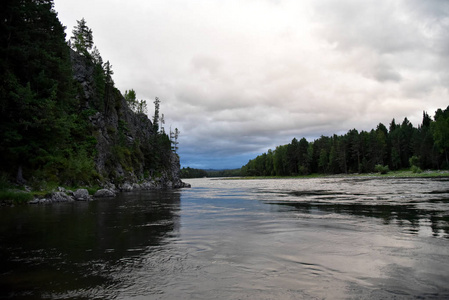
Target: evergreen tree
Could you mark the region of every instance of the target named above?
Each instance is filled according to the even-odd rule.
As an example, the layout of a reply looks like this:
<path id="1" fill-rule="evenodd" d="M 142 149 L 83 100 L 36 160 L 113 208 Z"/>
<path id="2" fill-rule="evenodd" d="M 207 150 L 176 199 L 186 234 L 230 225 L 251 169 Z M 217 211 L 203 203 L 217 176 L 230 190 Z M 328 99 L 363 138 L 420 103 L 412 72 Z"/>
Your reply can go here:
<path id="1" fill-rule="evenodd" d="M 80 19 L 82 20 L 77 20 L 77 25 L 72 32 L 73 36 L 71 37 L 72 45 L 73 49 L 82 55 L 87 57 L 91 57 L 90 51 L 94 45 L 93 40 L 93 35 L 92 30 L 88 27 L 84 18 Z"/>
<path id="2" fill-rule="evenodd" d="M 415 129 L 408 119 L 406 118 L 405 117 L 400 127 L 400 146 L 401 166 L 404 167 L 408 167 L 409 165 L 409 158 L 413 155 L 412 150 L 413 149 L 412 145 L 412 141 Z"/>
<path id="3" fill-rule="evenodd" d="M 275 174 L 274 171 L 274 166 L 273 157 L 274 155 L 272 150 L 270 148 L 267 153 L 267 154 L 265 162 L 264 171 L 265 169 L 265 175 L 269 176 L 273 176 Z"/>
<path id="4" fill-rule="evenodd" d="M 94 63 L 97 65 L 103 66 L 103 60 L 97 47 L 95 45 L 92 52 L 92 58 Z"/>
<path id="5" fill-rule="evenodd" d="M 137 100 L 135 91 L 132 89 L 130 90 L 125 91 L 124 97 L 129 107 L 135 112 L 138 105 L 138 101 Z"/>
<path id="6" fill-rule="evenodd" d="M 433 122 L 429 115 L 425 112 L 423 112 L 423 118 L 421 126 L 418 129 L 414 138 L 413 144 L 414 150 L 414 154 L 418 157 L 419 161 L 419 167 L 423 169 L 438 168 L 438 152 L 436 149 L 431 129 L 432 122 Z"/>
<path id="7" fill-rule="evenodd" d="M 58 19 L 51 0 L 24 0 L 22 1 L 2 1 L 0 12 L 0 45 L 0 79 L 2 83 L 0 89 L 0 100 L 1 106 L 0 117 L 2 121 L 0 126 L 0 162 L 2 169 L 11 173 L 23 166 L 23 176 L 30 178 L 30 171 L 54 164 L 56 155 L 66 143 L 70 133 L 72 118 L 66 113 L 69 108 L 77 107 L 73 99 L 72 77 L 69 50 L 65 41 L 64 28 Z"/>
<path id="8" fill-rule="evenodd" d="M 299 141 L 298 152 L 298 156 L 299 154 L 298 161 L 298 171 L 300 175 L 305 175 L 310 173 L 310 166 L 309 168 L 310 159 L 308 154 L 309 142 L 304 138 L 303 138 Z"/>
<path id="9" fill-rule="evenodd" d="M 328 154 L 326 150 L 327 149 L 322 148 L 320 151 L 319 159 L 318 163 L 318 167 L 319 167 L 321 172 L 323 173 L 327 173 L 328 167 Z"/>
<path id="10" fill-rule="evenodd" d="M 173 143 L 172 150 L 175 152 L 173 153 L 177 153 L 179 141 L 178 143 L 178 140 L 180 132 L 177 127 L 176 129 L 175 127 L 175 131 L 173 132 L 172 133 L 170 129 L 170 138 L 172 145 Z"/>
<path id="11" fill-rule="evenodd" d="M 449 106 L 444 110 L 438 109 L 435 114 L 435 122 L 431 124 L 431 128 L 436 147 L 442 153 L 444 157 L 445 164 L 445 168 L 449 168 L 449 158 L 448 154 L 449 148 Z"/>
<path id="12" fill-rule="evenodd" d="M 154 101 L 155 109 L 153 117 L 153 130 L 155 134 L 158 133 L 159 129 L 159 122 L 160 104 L 160 100 L 157 96 Z"/>
<path id="13" fill-rule="evenodd" d="M 295 138 L 294 137 L 291 143 L 287 145 L 287 158 L 288 166 L 287 173 L 290 175 L 294 175 L 298 174 L 299 154 L 299 143 L 297 139 Z"/>

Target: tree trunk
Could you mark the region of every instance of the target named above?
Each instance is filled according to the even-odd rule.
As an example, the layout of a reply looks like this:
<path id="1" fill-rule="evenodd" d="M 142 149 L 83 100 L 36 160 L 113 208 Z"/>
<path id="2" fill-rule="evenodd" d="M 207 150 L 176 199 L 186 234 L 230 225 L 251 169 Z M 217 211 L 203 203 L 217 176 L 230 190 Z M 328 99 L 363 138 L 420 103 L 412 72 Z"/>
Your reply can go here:
<path id="1" fill-rule="evenodd" d="M 17 177 L 16 175 L 16 180 L 18 184 L 22 184 L 26 183 L 26 181 L 23 177 L 22 167 L 21 164 L 18 168 Z"/>

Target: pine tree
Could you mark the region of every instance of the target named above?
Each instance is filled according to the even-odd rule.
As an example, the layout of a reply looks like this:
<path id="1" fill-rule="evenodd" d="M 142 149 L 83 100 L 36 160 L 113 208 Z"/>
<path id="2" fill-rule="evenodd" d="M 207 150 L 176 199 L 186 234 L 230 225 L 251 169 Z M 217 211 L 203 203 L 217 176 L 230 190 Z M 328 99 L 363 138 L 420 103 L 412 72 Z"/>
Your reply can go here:
<path id="1" fill-rule="evenodd" d="M 159 130 L 159 121 L 160 115 L 159 117 L 160 103 L 160 99 L 157 97 L 156 96 L 154 103 L 155 107 L 155 111 L 153 117 L 153 128 L 154 134 L 157 134 Z"/>
<path id="2" fill-rule="evenodd" d="M 435 122 L 431 123 L 431 128 L 434 140 L 438 150 L 442 153 L 444 158 L 445 164 L 445 168 L 449 168 L 449 153 L 448 155 L 449 149 L 449 105 L 444 111 L 440 109 L 437 110 L 435 116 Z"/>
<path id="3" fill-rule="evenodd" d="M 77 25 L 72 32 L 73 36 L 71 37 L 72 45 L 73 49 L 82 55 L 87 57 L 91 57 L 90 51 L 94 45 L 93 40 L 93 34 L 91 29 L 87 26 L 84 17 L 79 22 L 77 19 Z"/>
<path id="4" fill-rule="evenodd" d="M 10 173 L 14 170 L 22 171 L 25 178 L 30 176 L 30 170 L 52 165 L 56 154 L 65 143 L 70 133 L 71 119 L 66 111 L 77 104 L 73 100 L 72 76 L 69 50 L 65 41 L 64 28 L 58 19 L 51 0 L 34 1 L 30 0 L 21 1 L 2 1 L 0 12 L 0 83 L 0 101 L 1 105 L 0 116 L 1 121 L 0 130 L 0 163 L 2 170 Z"/>
<path id="5" fill-rule="evenodd" d="M 174 132 L 170 132 L 170 138 L 172 145 L 173 143 L 172 149 L 174 153 L 177 153 L 179 141 L 178 143 L 178 140 L 180 132 L 176 127 Z"/>

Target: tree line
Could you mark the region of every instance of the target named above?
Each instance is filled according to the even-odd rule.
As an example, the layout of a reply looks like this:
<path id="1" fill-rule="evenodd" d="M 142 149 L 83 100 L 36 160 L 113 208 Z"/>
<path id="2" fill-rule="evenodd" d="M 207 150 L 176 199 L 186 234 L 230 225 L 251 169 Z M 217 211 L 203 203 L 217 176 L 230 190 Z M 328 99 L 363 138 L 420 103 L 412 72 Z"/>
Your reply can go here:
<path id="1" fill-rule="evenodd" d="M 388 170 L 397 170 L 412 167 L 418 172 L 424 169 L 449 169 L 448 157 L 449 143 L 449 105 L 445 110 L 438 109 L 433 119 L 425 112 L 423 112 L 422 124 L 415 128 L 406 117 L 400 124 L 393 119 L 388 128 L 380 122 L 376 128 L 369 131 L 359 131 L 355 129 L 350 130 L 344 135 L 323 136 L 311 142 L 302 137 L 299 141 L 294 137 L 290 144 L 277 146 L 275 150 L 271 149 L 251 160 L 241 168 L 241 176 L 287 176 L 306 175 L 314 173 L 329 174 L 352 173 L 367 173 Z"/>
<path id="2" fill-rule="evenodd" d="M 240 169 L 233 169 L 213 170 L 209 170 L 199 169 L 187 167 L 183 167 L 180 174 L 181 178 L 193 178 L 214 177 L 231 177 L 240 176 Z"/>

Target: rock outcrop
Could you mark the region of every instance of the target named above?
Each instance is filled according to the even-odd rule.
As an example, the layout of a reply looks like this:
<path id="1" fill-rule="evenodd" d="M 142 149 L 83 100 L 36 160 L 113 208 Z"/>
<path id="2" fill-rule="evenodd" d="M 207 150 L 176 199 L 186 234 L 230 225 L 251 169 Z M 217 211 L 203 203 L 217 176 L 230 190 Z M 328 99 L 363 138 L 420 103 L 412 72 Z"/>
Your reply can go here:
<path id="1" fill-rule="evenodd" d="M 89 201 L 91 198 L 87 189 L 77 189 L 73 194 L 74 199 L 77 201 Z"/>
<path id="2" fill-rule="evenodd" d="M 72 51 L 71 53 L 73 74 L 76 81 L 79 85 L 79 100 L 85 111 L 93 112 L 88 116 L 92 129 L 92 135 L 96 142 L 95 168 L 99 175 L 98 184 L 108 191 L 130 191 L 136 189 L 179 188 L 189 186 L 180 180 L 180 165 L 178 155 L 171 150 L 171 142 L 168 136 L 163 132 L 159 133 L 145 113 L 132 111 L 124 97 L 113 85 L 112 80 L 101 81 L 102 72 L 92 60 Z M 104 195 L 109 194 L 103 190 L 100 194 Z"/>
<path id="3" fill-rule="evenodd" d="M 52 202 L 70 202 L 75 201 L 74 197 L 69 195 L 64 192 L 55 192 L 53 193 L 52 193 L 49 199 Z"/>
<path id="4" fill-rule="evenodd" d="M 99 189 L 94 195 L 95 198 L 102 198 L 111 197 L 115 197 L 116 194 L 114 190 L 106 189 Z"/>
<path id="5" fill-rule="evenodd" d="M 57 190 L 49 194 L 43 198 L 36 198 L 28 202 L 30 204 L 44 204 L 64 202 L 85 201 L 89 201 L 93 199 L 89 194 L 88 189 L 78 189 L 75 191 L 67 190 L 62 187 L 58 187 Z"/>

